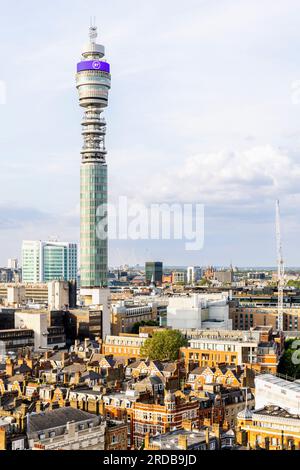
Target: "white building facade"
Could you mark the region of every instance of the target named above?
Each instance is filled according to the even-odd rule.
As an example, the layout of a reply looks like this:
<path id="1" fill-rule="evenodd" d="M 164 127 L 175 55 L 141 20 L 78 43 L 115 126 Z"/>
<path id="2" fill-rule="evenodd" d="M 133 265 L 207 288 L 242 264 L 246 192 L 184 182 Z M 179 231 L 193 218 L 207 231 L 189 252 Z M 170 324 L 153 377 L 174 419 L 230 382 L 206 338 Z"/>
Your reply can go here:
<path id="1" fill-rule="evenodd" d="M 232 330 L 232 320 L 229 319 L 229 313 L 228 294 L 208 294 L 202 295 L 198 294 L 194 294 L 189 296 L 175 296 L 170 298 L 167 309 L 167 326 L 168 326 L 174 329 L 221 329 Z"/>
<path id="2" fill-rule="evenodd" d="M 48 345 L 47 339 L 48 333 L 48 321 L 46 312 L 32 311 L 15 311 L 15 328 L 20 329 L 28 329 L 34 331 L 34 350 L 46 349 Z"/>
<path id="3" fill-rule="evenodd" d="M 298 381 L 292 382 L 282 379 L 274 375 L 266 374 L 255 377 L 255 408 L 258 410 L 270 405 L 277 406 L 286 410 L 291 414 L 300 415 L 300 384 Z"/>

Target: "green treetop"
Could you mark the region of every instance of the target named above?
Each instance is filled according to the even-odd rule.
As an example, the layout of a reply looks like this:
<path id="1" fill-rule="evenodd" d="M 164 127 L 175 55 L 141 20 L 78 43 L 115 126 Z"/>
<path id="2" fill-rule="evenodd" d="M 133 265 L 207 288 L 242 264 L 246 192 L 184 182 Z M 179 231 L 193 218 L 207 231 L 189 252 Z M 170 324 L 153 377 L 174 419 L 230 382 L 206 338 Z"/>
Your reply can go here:
<path id="1" fill-rule="evenodd" d="M 179 331 L 175 330 L 164 330 L 155 332 L 152 337 L 147 339 L 141 349 L 141 356 L 148 359 L 153 360 L 157 360 L 162 361 L 167 360 L 174 361 L 179 358 L 179 352 L 180 348 L 187 345 L 187 341 Z"/>

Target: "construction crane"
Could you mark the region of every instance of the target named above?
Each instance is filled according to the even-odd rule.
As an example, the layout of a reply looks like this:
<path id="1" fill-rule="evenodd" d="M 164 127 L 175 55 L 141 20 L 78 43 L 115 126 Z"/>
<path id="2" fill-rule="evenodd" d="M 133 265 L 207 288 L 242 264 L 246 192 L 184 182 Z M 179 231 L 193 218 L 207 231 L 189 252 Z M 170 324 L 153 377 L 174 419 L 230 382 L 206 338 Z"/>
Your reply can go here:
<path id="1" fill-rule="evenodd" d="M 281 228 L 280 219 L 280 208 L 279 199 L 276 202 L 276 232 L 277 254 L 277 258 L 278 280 L 278 328 L 279 332 L 283 332 L 283 304 L 284 282 L 284 262 L 282 252 Z"/>

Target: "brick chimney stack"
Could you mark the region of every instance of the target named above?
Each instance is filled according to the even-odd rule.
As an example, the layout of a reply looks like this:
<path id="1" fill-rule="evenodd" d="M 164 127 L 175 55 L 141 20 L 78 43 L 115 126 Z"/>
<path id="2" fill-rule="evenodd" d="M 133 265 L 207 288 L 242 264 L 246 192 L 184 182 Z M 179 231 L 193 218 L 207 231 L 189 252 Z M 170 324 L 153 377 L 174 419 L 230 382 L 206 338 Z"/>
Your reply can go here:
<path id="1" fill-rule="evenodd" d="M 178 440 L 178 447 L 183 450 L 187 450 L 188 446 L 187 437 L 186 435 L 179 435 Z"/>
<path id="2" fill-rule="evenodd" d="M 145 450 L 149 450 L 150 442 L 150 435 L 151 434 L 147 433 L 146 432 L 144 442 Z"/>
<path id="3" fill-rule="evenodd" d="M 13 359 L 7 359 L 6 362 L 6 374 L 9 376 L 13 376 L 14 374 L 14 364 L 12 360 Z"/>
<path id="4" fill-rule="evenodd" d="M 188 431 L 192 431 L 193 429 L 193 424 L 191 420 L 183 420 L 182 422 L 182 426 L 184 430 Z"/>
<path id="5" fill-rule="evenodd" d="M 209 429 L 208 426 L 205 430 L 205 438 L 207 449 L 209 449 L 210 437 Z"/>
<path id="6" fill-rule="evenodd" d="M 0 451 L 6 450 L 6 431 L 4 427 L 1 427 L 0 430 Z"/>

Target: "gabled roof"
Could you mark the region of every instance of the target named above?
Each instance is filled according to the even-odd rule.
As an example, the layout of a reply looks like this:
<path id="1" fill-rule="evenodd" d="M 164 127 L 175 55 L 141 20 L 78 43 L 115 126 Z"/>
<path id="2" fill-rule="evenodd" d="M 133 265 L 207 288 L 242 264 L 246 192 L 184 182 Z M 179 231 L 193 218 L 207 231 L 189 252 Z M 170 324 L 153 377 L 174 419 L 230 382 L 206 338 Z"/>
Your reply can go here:
<path id="1" fill-rule="evenodd" d="M 165 362 L 167 363 L 162 363 L 163 368 L 162 370 L 166 372 L 173 372 L 177 369 L 177 365 L 173 362 Z"/>
<path id="2" fill-rule="evenodd" d="M 12 376 L 7 378 L 7 382 L 13 383 L 14 382 L 18 382 L 20 383 L 25 381 L 26 379 L 24 375 L 22 374 L 16 374 Z"/>
<path id="3" fill-rule="evenodd" d="M 235 377 L 235 378 L 239 380 L 243 374 L 243 371 L 241 370 L 237 371 L 239 370 L 233 369 L 235 370 L 231 369 L 232 370 L 228 369 L 228 371 L 230 371 Z"/>
<path id="4" fill-rule="evenodd" d="M 40 362 L 39 367 L 40 370 L 43 371 L 50 371 L 56 368 L 52 365 L 52 364 L 50 360 L 48 360 L 46 361 Z"/>
<path id="5" fill-rule="evenodd" d="M 62 361 L 63 359 L 63 354 L 68 353 L 68 351 L 57 351 L 47 360 L 54 361 Z"/>
<path id="6" fill-rule="evenodd" d="M 156 375 L 151 375 L 136 383 L 139 384 L 150 384 L 152 385 L 157 384 L 161 384 L 163 383 L 162 378 Z"/>
<path id="7" fill-rule="evenodd" d="M 127 366 L 128 368 L 133 369 L 138 368 L 142 362 L 146 363 L 144 362 L 146 361 L 138 360 L 133 362 Z"/>
<path id="8" fill-rule="evenodd" d="M 101 379 L 101 375 L 91 370 L 84 372 L 81 377 L 82 380 L 97 380 Z"/>
<path id="9" fill-rule="evenodd" d="M 62 370 L 63 373 L 68 373 L 70 374 L 78 372 L 83 373 L 84 373 L 87 369 L 85 364 L 78 363 L 74 363 L 64 367 Z"/>
<path id="10" fill-rule="evenodd" d="M 150 361 L 149 365 L 153 364 L 156 368 L 157 369 L 160 371 L 162 371 L 164 367 L 164 365 L 161 361 L 155 360 L 151 361 Z"/>
<path id="11" fill-rule="evenodd" d="M 19 373 L 29 373 L 33 370 L 26 364 L 22 364 L 15 370 L 18 370 Z"/>
<path id="12" fill-rule="evenodd" d="M 197 367 L 191 371 L 190 372 L 189 374 L 194 375 L 202 375 L 203 371 L 206 370 L 206 367 Z"/>

